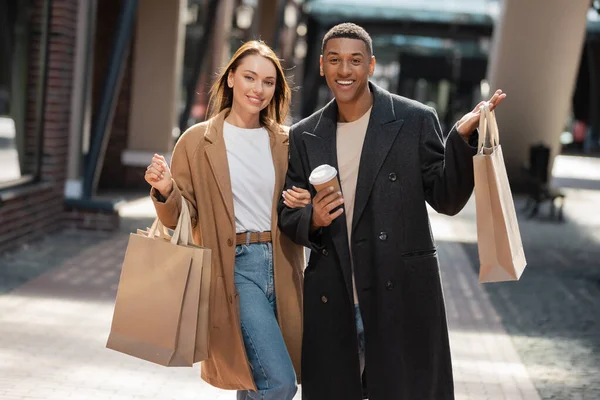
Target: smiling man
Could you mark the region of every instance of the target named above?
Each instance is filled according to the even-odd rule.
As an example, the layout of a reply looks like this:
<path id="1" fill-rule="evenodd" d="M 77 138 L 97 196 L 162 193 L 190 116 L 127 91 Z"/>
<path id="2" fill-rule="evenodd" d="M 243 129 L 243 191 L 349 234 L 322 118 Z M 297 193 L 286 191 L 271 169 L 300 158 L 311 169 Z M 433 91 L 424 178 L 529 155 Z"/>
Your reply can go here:
<path id="1" fill-rule="evenodd" d="M 472 193 L 474 183 L 472 157 L 476 152 L 477 134 L 473 135 L 479 120 L 479 105 L 456 124 L 447 136 L 443 136 L 435 110 L 415 101 L 392 94 L 369 82 L 376 64 L 371 39 L 365 30 L 354 24 L 345 23 L 334 27 L 324 36 L 320 68 L 335 98 L 321 110 L 291 127 L 290 134 L 290 156 L 285 188 L 300 187 L 310 189 L 314 196 L 312 205 L 295 209 L 279 203 L 279 224 L 282 230 L 296 242 L 312 249 L 304 280 L 304 323 L 302 356 L 303 400 L 358 400 L 367 397 L 371 400 L 442 400 L 455 399 L 446 318 L 436 249 L 430 228 L 426 202 L 440 213 L 454 215 L 462 209 Z M 315 193 L 308 180 L 313 168 L 327 163 L 337 169 L 343 195 L 330 187 Z M 492 109 L 506 96 L 498 90 L 489 101 Z"/>

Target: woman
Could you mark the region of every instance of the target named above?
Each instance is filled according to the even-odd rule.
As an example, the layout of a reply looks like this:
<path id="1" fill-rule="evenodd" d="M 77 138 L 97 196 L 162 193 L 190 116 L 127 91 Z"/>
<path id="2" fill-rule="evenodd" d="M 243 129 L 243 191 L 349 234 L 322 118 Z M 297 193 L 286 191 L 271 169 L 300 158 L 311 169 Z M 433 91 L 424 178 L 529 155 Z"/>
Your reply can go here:
<path id="1" fill-rule="evenodd" d="M 202 366 L 202 378 L 215 387 L 238 390 L 237 399 L 290 400 L 297 391 L 296 376 L 300 382 L 301 311 L 304 251 L 278 230 L 276 206 L 284 183 L 288 160 L 288 136 L 281 125 L 289 109 L 290 90 L 278 59 L 272 50 L 262 42 L 252 41 L 241 45 L 211 89 L 210 105 L 211 119 L 187 129 L 176 144 L 171 163 L 172 173 L 163 156 L 155 155 L 144 177 L 152 187 L 151 195 L 159 218 L 167 226 L 172 228 L 176 225 L 183 197 L 188 203 L 192 220 L 195 243 L 212 249 L 213 271 L 211 302 L 210 357 Z M 306 190 L 296 189 L 282 194 L 289 207 L 299 207 L 310 203 L 310 195 Z"/>

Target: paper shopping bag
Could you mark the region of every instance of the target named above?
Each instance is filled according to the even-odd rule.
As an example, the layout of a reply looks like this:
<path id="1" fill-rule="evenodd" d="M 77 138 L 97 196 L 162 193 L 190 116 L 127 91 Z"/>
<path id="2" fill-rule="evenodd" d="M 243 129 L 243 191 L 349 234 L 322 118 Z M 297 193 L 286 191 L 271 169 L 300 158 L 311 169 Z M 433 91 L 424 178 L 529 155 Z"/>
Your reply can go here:
<path id="1" fill-rule="evenodd" d="M 479 152 L 473 157 L 474 169 L 477 233 L 480 265 L 479 283 L 491 282 L 514 281 L 519 279 L 525 268 L 526 262 L 512 195 L 505 166 L 501 147 L 499 143 L 499 134 L 495 116 L 487 104 L 482 107 L 479 128 Z M 489 138 L 489 147 L 487 144 Z"/>
<path id="2" fill-rule="evenodd" d="M 120 352 L 165 366 L 191 366 L 195 362 L 208 358 L 208 328 L 211 270 L 211 250 L 193 245 L 190 217 L 187 202 L 183 200 L 178 224 L 172 237 L 157 218 L 149 230 L 131 234 L 122 269 L 107 347 Z"/>

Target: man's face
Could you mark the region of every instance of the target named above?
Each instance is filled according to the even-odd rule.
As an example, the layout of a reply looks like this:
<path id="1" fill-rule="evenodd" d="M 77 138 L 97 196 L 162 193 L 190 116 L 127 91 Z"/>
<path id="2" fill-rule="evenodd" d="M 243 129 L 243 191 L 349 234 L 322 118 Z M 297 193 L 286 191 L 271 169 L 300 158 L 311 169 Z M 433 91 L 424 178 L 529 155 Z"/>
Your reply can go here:
<path id="1" fill-rule="evenodd" d="M 340 103 L 351 103 L 356 102 L 365 91 L 368 90 L 368 78 L 373 75 L 373 71 L 375 66 L 375 57 L 369 55 L 366 44 L 361 39 L 339 38 L 329 40 L 326 44 L 322 55 L 320 59 L 320 70 L 321 76 L 324 76 L 329 87 L 332 91 L 336 99 Z"/>

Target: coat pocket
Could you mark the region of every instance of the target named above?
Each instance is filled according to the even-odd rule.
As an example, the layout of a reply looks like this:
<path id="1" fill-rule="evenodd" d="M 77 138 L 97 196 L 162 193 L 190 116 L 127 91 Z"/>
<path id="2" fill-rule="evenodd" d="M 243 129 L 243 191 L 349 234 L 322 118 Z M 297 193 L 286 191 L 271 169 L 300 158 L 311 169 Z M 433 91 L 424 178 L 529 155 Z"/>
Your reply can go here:
<path id="1" fill-rule="evenodd" d="M 421 250 L 406 252 L 401 254 L 401 258 L 405 260 L 410 260 L 419 258 L 432 257 L 437 255 L 437 249 L 435 248 L 431 248 L 433 249 Z"/>

